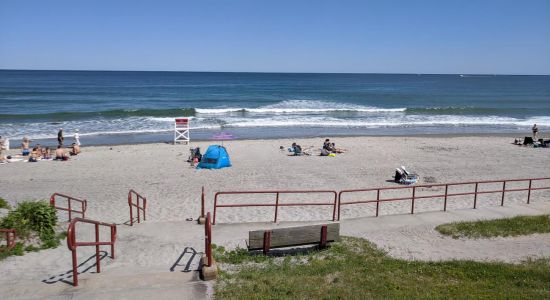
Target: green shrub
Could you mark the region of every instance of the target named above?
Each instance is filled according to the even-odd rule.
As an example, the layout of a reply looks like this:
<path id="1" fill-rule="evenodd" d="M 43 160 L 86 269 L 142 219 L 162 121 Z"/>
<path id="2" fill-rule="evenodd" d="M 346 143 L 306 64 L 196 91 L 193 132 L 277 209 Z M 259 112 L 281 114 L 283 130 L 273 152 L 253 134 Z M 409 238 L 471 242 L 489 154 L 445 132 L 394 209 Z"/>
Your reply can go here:
<path id="1" fill-rule="evenodd" d="M 0 197 L 0 209 L 4 208 L 6 209 L 10 209 L 10 206 L 8 202 L 4 199 Z"/>
<path id="2" fill-rule="evenodd" d="M 16 243 L 15 247 L 8 251 L 7 251 L 4 249 L 0 249 L 0 260 L 1 260 L 9 256 L 14 255 L 20 256 L 24 255 L 24 251 L 25 251 L 23 243 L 18 243 L 20 242 Z M 5 246 L 0 247 L 3 248 L 5 248 Z"/>
<path id="3" fill-rule="evenodd" d="M 30 237 L 31 233 L 36 233 L 42 242 L 41 248 L 43 249 L 57 247 L 59 244 L 59 240 L 55 232 L 55 228 L 57 221 L 56 210 L 46 202 L 42 201 L 34 202 L 26 201 L 18 204 L 18 205 L 15 209 L 10 211 L 9 214 L 0 221 L 0 228 L 14 228 L 17 232 L 17 236 L 21 239 L 26 239 Z"/>

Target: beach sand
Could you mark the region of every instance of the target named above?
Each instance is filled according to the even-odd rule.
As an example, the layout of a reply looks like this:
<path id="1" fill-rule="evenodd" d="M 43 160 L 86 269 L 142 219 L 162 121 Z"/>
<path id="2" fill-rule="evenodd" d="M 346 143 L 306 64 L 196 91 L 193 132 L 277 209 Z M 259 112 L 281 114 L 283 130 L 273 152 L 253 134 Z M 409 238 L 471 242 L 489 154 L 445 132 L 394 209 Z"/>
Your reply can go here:
<path id="1" fill-rule="evenodd" d="M 128 220 L 127 194 L 129 189 L 134 189 L 148 198 L 148 221 L 178 221 L 199 215 L 201 186 L 205 186 L 208 211 L 212 210 L 213 196 L 216 191 L 239 190 L 335 190 L 400 186 L 391 181 L 396 167 L 404 165 L 422 175 L 419 184 L 520 178 L 550 177 L 546 166 L 550 160 L 550 150 L 522 147 L 510 144 L 513 138 L 495 137 L 355 137 L 335 139 L 337 146 L 348 149 L 347 153 L 331 157 L 310 156 L 296 157 L 287 156 L 288 152 L 279 150 L 279 146 L 289 147 L 294 140 L 260 140 L 230 141 L 224 142 L 232 161 L 233 167 L 217 170 L 196 170 L 187 163 L 189 145 L 151 144 L 91 147 L 83 147 L 83 153 L 67 162 L 43 161 L 36 163 L 12 163 L 0 165 L 0 196 L 13 203 L 24 200 L 48 199 L 52 193 L 57 192 L 88 200 L 88 217 L 113 222 L 123 222 Z M 218 222 L 237 222 L 268 221 L 273 218 L 273 208 L 222 208 L 218 213 Z M 332 215 L 330 207 L 312 208 L 281 208 L 280 220 L 323 220 Z M 374 204 L 342 207 L 342 215 L 346 217 L 372 216 Z M 381 214 L 408 213 L 411 205 L 407 203 L 392 202 L 381 204 Z M 442 201 L 418 200 L 415 206 L 416 212 L 442 209 Z M 471 206 L 473 197 L 469 196 L 448 201 L 450 209 Z M 478 206 L 500 204 L 499 194 L 479 198 Z M 302 139 L 296 141 L 304 148 L 321 146 L 323 139 Z M 243 200 L 274 202 L 274 195 L 265 195 Z M 313 195 L 317 201 L 331 201 L 332 195 Z M 190 144 L 206 151 L 208 141 Z M 508 195 L 505 202 L 510 203 L 522 193 Z M 282 195 L 281 202 L 298 199 Z M 240 201 L 234 197 L 225 197 L 223 201 Z M 372 193 L 358 196 L 373 198 Z M 299 199 L 308 200 L 307 195 Z M 491 188 L 498 189 L 500 184 Z"/>
<path id="2" fill-rule="evenodd" d="M 348 152 L 332 157 L 309 156 L 291 157 L 285 149 L 294 141 L 306 148 L 319 147 L 324 139 L 242 140 L 224 142 L 232 161 L 233 167 L 219 170 L 196 170 L 186 162 L 190 146 L 200 146 L 204 154 L 209 142 L 193 142 L 189 145 L 154 144 L 84 147 L 83 153 L 67 162 L 43 161 L 36 163 L 12 163 L 0 165 L 0 195 L 12 204 L 20 201 L 46 199 L 55 191 L 88 200 L 87 218 L 120 224 L 129 221 L 127 191 L 132 188 L 147 197 L 147 222 L 133 227 L 119 225 L 119 257 L 113 261 L 105 259 L 110 276 L 127 276 L 147 272 L 162 277 L 187 246 L 202 253 L 204 228 L 184 219 L 199 217 L 201 186 L 206 189 L 206 211 L 212 211 L 214 193 L 219 191 L 244 190 L 335 190 L 386 187 L 398 187 L 392 180 L 396 167 L 404 165 L 422 175 L 419 184 L 430 184 L 503 179 L 550 177 L 547 166 L 550 161 L 550 150 L 511 145 L 514 138 L 478 136 L 465 137 L 439 136 L 435 137 L 351 137 L 334 139 L 338 147 L 347 148 Z M 549 191 L 534 191 L 531 196 L 532 205 L 525 209 L 510 210 L 506 213 L 493 213 L 508 207 L 524 207 L 526 192 L 509 193 L 505 198 L 505 208 L 500 208 L 501 194 L 484 195 L 477 199 L 478 210 L 472 210 L 473 196 L 454 197 L 448 201 L 448 210 L 467 213 L 429 213 L 416 215 L 409 226 L 406 219 L 413 216 L 388 216 L 373 219 L 375 204 L 342 206 L 342 234 L 366 237 L 396 257 L 427 260 L 456 259 L 495 260 L 517 262 L 529 257 L 547 256 L 550 249 L 549 235 L 491 241 L 462 242 L 442 237 L 432 231 L 435 225 L 451 221 L 490 218 L 521 213 L 532 214 L 549 212 L 550 195 Z M 1 290 L 17 299 L 32 295 L 33 284 L 44 286 L 40 281 L 70 270 L 70 251 L 63 247 L 6 259 L 0 263 L 0 270 L 3 275 Z M 274 214 L 273 207 L 220 208 L 216 215 L 218 224 L 214 228 L 214 243 L 231 247 L 242 246 L 247 230 L 264 226 L 270 223 L 233 224 L 247 222 L 272 222 Z M 316 207 L 284 207 L 279 209 L 279 221 L 327 221 L 332 219 L 332 206 Z M 410 214 L 411 201 L 381 203 L 380 215 Z M 275 195 L 263 195 L 219 198 L 222 203 L 274 203 Z M 311 201 L 330 202 L 335 198 L 330 194 L 295 196 L 281 194 L 280 203 Z M 443 210 L 443 200 L 418 200 L 415 204 L 415 213 Z M 42 287 L 44 296 L 70 292 L 73 288 L 65 284 Z M 442 193 L 441 188 L 418 188 L 417 195 Z M 83 274 L 83 286 L 93 287 L 92 281 L 85 281 L 96 276 L 108 276 L 103 273 L 99 275 Z M 388 194 L 383 197 L 406 197 L 412 192 L 408 189 Z M 350 195 L 347 200 L 372 199 L 376 194 Z M 86 260 L 93 250 L 79 252 L 79 259 Z M 479 187 L 486 190 L 503 188 L 501 184 Z M 199 292 L 209 293 L 210 285 L 200 287 Z M 473 185 L 452 191 L 473 191 Z M 196 268 L 196 258 L 190 258 L 192 268 Z M 389 225 L 384 228 L 376 227 L 377 222 Z M 80 234 L 89 235 L 91 231 L 83 229 Z M 484 256 L 479 254 L 481 250 L 490 248 Z M 521 187 L 509 182 L 509 187 Z M 500 254 L 501 247 L 509 250 Z M 432 214 L 434 219 L 424 222 Z M 61 221 L 67 216 L 60 213 Z M 20 286 L 12 285 L 21 280 Z M 391 228 L 394 223 L 401 226 Z"/>

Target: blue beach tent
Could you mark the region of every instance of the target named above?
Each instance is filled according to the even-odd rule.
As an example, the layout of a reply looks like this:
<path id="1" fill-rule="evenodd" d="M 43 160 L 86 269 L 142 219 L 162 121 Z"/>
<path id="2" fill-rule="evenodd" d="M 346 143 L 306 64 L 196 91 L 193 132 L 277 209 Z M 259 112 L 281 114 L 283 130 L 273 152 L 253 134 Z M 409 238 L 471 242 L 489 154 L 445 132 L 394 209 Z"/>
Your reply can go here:
<path id="1" fill-rule="evenodd" d="M 205 153 L 202 157 L 200 162 L 197 166 L 197 169 L 218 169 L 226 167 L 231 167 L 231 164 L 229 156 L 226 150 L 223 146 L 217 145 L 210 145 Z"/>

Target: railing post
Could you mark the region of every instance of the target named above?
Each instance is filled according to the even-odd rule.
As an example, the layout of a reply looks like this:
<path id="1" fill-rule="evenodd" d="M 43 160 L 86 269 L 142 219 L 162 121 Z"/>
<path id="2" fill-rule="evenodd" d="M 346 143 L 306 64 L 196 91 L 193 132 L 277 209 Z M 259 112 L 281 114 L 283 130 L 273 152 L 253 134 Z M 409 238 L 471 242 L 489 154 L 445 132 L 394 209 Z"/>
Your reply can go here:
<path id="1" fill-rule="evenodd" d="M 412 194 L 412 201 L 411 210 L 411 214 L 414 214 L 414 207 L 415 197 L 415 193 L 416 187 L 413 187 Z"/>
<path id="2" fill-rule="evenodd" d="M 140 196 L 136 194 L 136 198 L 137 204 L 136 208 L 137 216 L 137 222 L 140 223 Z"/>
<path id="3" fill-rule="evenodd" d="M 73 220 L 72 219 L 72 211 L 70 198 L 67 198 L 68 204 L 68 211 L 69 221 Z"/>
<path id="4" fill-rule="evenodd" d="M 336 191 L 334 191 L 334 197 L 335 197 L 334 199 L 335 203 L 334 201 L 333 216 L 332 221 L 335 221 L 336 219 L 336 210 L 338 203 L 338 195 Z"/>
<path id="5" fill-rule="evenodd" d="M 506 185 L 506 181 L 503 181 L 502 197 L 501 202 L 501 206 L 503 206 L 504 202 L 505 193 Z"/>
<path id="6" fill-rule="evenodd" d="M 130 226 L 133 226 L 133 217 L 132 200 L 132 195 L 131 191 L 129 191 L 128 196 L 128 201 L 130 212 Z"/>
<path id="7" fill-rule="evenodd" d="M 214 197 L 214 208 L 212 224 L 215 225 L 216 223 L 216 213 L 217 205 L 218 193 L 216 193 Z"/>
<path id="8" fill-rule="evenodd" d="M 205 197 L 204 186 L 202 186 L 201 193 L 201 213 L 200 217 L 203 218 L 205 217 Z"/>
<path id="9" fill-rule="evenodd" d="M 276 195 L 275 213 L 274 223 L 275 222 L 276 224 L 277 220 L 278 212 L 279 196 L 279 192 L 277 192 Z"/>
<path id="10" fill-rule="evenodd" d="M 100 258 L 99 253 L 100 247 L 98 243 L 99 243 L 99 224 L 95 224 L 95 229 L 96 253 L 96 272 L 99 273 L 100 273 Z"/>
<path id="11" fill-rule="evenodd" d="M 211 242 L 212 238 L 211 225 L 211 221 L 210 212 L 206 214 L 205 229 L 205 250 L 207 259 L 207 263 L 206 266 L 209 267 L 212 265 L 212 255 Z"/>
<path id="12" fill-rule="evenodd" d="M 78 277 L 77 264 L 76 247 L 75 242 L 76 244 L 76 238 L 75 240 L 76 232 L 76 228 L 74 225 L 71 231 L 70 230 L 70 234 L 67 238 L 71 240 L 72 248 L 71 250 L 72 252 L 73 278 L 73 284 L 74 286 L 78 286 Z"/>
<path id="13" fill-rule="evenodd" d="M 111 232 L 111 258 L 114 259 L 115 257 L 115 250 L 114 245 L 116 238 L 116 225 L 112 225 L 110 228 Z"/>
<path id="14" fill-rule="evenodd" d="M 474 200 L 473 210 L 474 209 L 476 209 L 477 202 L 478 186 L 478 182 L 476 182 L 475 185 Z"/>
<path id="15" fill-rule="evenodd" d="M 266 230 L 265 232 L 264 230 L 263 250 L 263 254 L 266 255 L 269 253 L 270 245 L 271 236 L 271 232 L 270 230 Z"/>
<path id="16" fill-rule="evenodd" d="M 528 204 L 530 203 L 530 199 L 532 184 L 532 179 L 530 179 L 529 182 L 528 192 L 527 203 Z"/>
<path id="17" fill-rule="evenodd" d="M 87 208 L 87 201 L 85 198 L 81 204 L 82 214 L 82 218 L 85 218 L 85 212 Z"/>
<path id="18" fill-rule="evenodd" d="M 327 225 L 322 225 L 321 232 L 320 248 L 326 247 L 327 243 Z"/>
<path id="19" fill-rule="evenodd" d="M 448 184 L 446 184 L 445 187 L 444 205 L 444 209 L 442 210 L 446 211 L 447 206 L 448 188 Z"/>
<path id="20" fill-rule="evenodd" d="M 379 215 L 379 205 L 380 201 L 379 203 L 380 199 L 380 189 L 377 189 L 377 198 L 376 202 L 377 200 L 376 205 L 376 217 L 380 216 Z"/>
<path id="21" fill-rule="evenodd" d="M 340 221 L 341 213 L 341 198 L 342 192 L 341 190 L 338 194 L 338 221 Z"/>
<path id="22" fill-rule="evenodd" d="M 143 209 L 142 207 L 143 215 L 143 220 L 146 221 L 146 208 L 147 200 L 144 196 L 143 201 Z"/>

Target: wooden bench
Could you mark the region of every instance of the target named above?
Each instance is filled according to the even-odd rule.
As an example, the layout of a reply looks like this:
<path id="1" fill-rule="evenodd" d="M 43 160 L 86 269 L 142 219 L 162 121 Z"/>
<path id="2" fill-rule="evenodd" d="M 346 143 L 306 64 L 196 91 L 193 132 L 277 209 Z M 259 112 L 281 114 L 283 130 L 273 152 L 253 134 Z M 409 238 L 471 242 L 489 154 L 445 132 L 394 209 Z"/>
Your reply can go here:
<path id="1" fill-rule="evenodd" d="M 249 231 L 248 250 L 250 251 L 263 249 L 263 252 L 266 256 L 271 248 L 278 248 L 313 244 L 317 244 L 321 247 L 325 247 L 327 243 L 337 241 L 340 239 L 339 232 L 339 223 L 328 223 L 330 224 L 309 225 L 305 226 L 281 228 L 266 230 Z"/>

